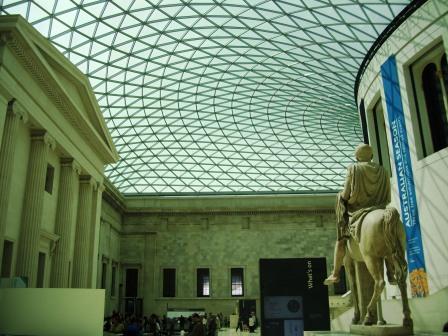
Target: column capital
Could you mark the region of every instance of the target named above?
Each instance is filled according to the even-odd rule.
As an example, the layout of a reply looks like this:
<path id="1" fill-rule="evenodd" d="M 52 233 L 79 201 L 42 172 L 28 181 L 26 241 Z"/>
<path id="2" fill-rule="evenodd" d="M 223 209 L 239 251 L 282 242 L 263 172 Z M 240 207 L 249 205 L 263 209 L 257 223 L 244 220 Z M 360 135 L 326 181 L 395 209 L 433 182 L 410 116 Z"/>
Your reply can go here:
<path id="1" fill-rule="evenodd" d="M 92 180 L 91 184 L 92 184 L 94 192 L 95 191 L 100 192 L 102 193 L 105 189 L 105 187 L 103 183 L 95 180 L 92 176 L 88 175 L 84 175 L 86 176 L 90 176 Z"/>
<path id="2" fill-rule="evenodd" d="M 79 183 L 82 184 L 89 184 L 94 188 L 96 188 L 96 182 L 94 178 L 90 175 L 80 175 L 79 179 Z"/>
<path id="3" fill-rule="evenodd" d="M 33 130 L 31 133 L 31 140 L 34 141 L 42 141 L 52 150 L 54 150 L 56 147 L 56 142 L 54 138 L 45 130 Z"/>
<path id="4" fill-rule="evenodd" d="M 25 124 L 28 122 L 28 114 L 25 109 L 23 105 L 18 102 L 14 99 L 11 99 L 8 103 L 8 107 L 7 109 L 8 113 L 12 114 L 16 116 Z"/>
<path id="5" fill-rule="evenodd" d="M 82 169 L 80 165 L 75 159 L 71 158 L 64 158 L 64 157 L 60 159 L 61 167 L 65 167 L 72 168 L 74 172 L 78 175 L 81 175 Z"/>
<path id="6" fill-rule="evenodd" d="M 102 191 L 103 193 L 105 189 L 105 185 L 101 182 L 97 182 L 97 188 L 98 192 L 102 193 Z"/>

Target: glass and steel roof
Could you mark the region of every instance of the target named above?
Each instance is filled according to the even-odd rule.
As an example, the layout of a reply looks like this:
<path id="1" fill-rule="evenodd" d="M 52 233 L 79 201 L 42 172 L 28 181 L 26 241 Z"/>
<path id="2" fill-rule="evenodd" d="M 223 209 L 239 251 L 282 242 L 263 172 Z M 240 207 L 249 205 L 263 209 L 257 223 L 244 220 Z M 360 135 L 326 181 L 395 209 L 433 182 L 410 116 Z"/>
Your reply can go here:
<path id="1" fill-rule="evenodd" d="M 355 77 L 360 64 L 376 38 L 409 1 L 399 0 L 161 0 L 84 1 L 56 0 L 0 0 L 0 14 L 20 14 L 45 36 L 73 63 L 88 76 L 121 158 L 119 162 L 106 168 L 106 176 L 123 194 L 254 193 L 302 193 L 339 190 L 343 182 L 346 167 L 352 160 L 354 146 L 362 139 L 353 93 Z"/>

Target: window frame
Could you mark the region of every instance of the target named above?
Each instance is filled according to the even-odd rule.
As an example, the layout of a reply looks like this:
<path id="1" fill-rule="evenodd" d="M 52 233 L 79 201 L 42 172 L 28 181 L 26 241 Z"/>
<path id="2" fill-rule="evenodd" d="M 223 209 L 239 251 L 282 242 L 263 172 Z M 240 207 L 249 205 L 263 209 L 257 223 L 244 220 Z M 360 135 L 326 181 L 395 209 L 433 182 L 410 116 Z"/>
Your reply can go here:
<path id="1" fill-rule="evenodd" d="M 389 149 L 389 138 L 387 118 L 383 104 L 382 98 L 379 92 L 372 100 L 368 108 L 368 120 L 369 140 L 374 152 L 373 161 L 381 165 L 388 171 L 389 177 L 393 176 L 391 157 L 391 153 Z"/>
<path id="2" fill-rule="evenodd" d="M 244 285 L 244 268 L 242 267 L 231 267 L 230 270 L 230 291 L 231 297 L 244 297 L 245 293 Z M 233 279 L 234 279 L 234 272 L 240 272 L 241 278 L 241 282 L 234 282 Z M 236 285 L 237 287 L 240 283 L 241 289 L 241 294 L 237 293 L 235 293 L 237 290 Z M 239 275 L 237 274 L 235 274 L 235 275 Z"/>
<path id="3" fill-rule="evenodd" d="M 140 267 L 136 266 L 128 266 L 124 268 L 124 272 L 123 276 L 125 281 L 124 282 L 124 297 L 127 298 L 138 298 L 139 296 L 140 291 L 141 271 Z M 128 281 L 131 279 L 128 279 L 128 271 L 130 271 L 131 270 L 136 270 L 137 274 L 136 287 L 136 291 L 135 296 L 128 296 Z"/>
<path id="4" fill-rule="evenodd" d="M 107 258 L 103 256 L 102 260 L 101 271 L 101 288 L 106 290 L 107 292 L 107 286 L 108 260 Z"/>
<path id="5" fill-rule="evenodd" d="M 162 268 L 162 283 L 161 281 L 162 287 L 162 297 L 166 298 L 175 297 L 176 297 L 177 272 L 176 268 L 172 267 L 166 267 Z M 168 272 L 172 272 L 173 276 L 173 280 L 171 280 L 169 284 L 165 281 L 166 274 L 170 273 Z M 166 286 L 171 286 L 169 287 L 164 287 Z"/>
<path id="6" fill-rule="evenodd" d="M 112 262 L 111 275 L 111 282 L 110 295 L 111 297 L 115 297 L 116 295 L 117 289 L 116 291 L 117 279 L 117 275 L 118 265 L 116 262 Z"/>
<path id="7" fill-rule="evenodd" d="M 0 276 L 3 277 L 11 277 L 13 273 L 14 253 L 15 241 L 13 240 L 7 239 L 6 236 L 3 242 L 3 246 L 1 247 L 3 250 L 1 264 L 1 271 Z"/>
<path id="8" fill-rule="evenodd" d="M 52 195 L 53 191 L 54 183 L 55 172 L 55 168 L 52 164 L 48 163 L 47 164 L 45 181 L 45 185 L 44 189 L 48 194 Z"/>
<path id="9" fill-rule="evenodd" d="M 196 284 L 197 282 L 196 291 L 196 296 L 199 297 L 210 297 L 211 295 L 211 283 L 210 268 L 202 267 L 200 267 L 196 269 Z M 208 279 L 207 285 L 208 292 L 209 293 L 205 294 L 206 288 L 204 279 Z M 202 274 L 199 273 L 204 273 Z"/>
<path id="10" fill-rule="evenodd" d="M 443 54 L 448 55 L 444 41 L 440 38 L 433 41 L 430 45 L 422 50 L 418 56 L 407 62 L 407 71 L 404 72 L 408 75 L 410 85 L 408 93 L 413 104 L 411 104 L 411 117 L 416 148 L 417 159 L 421 160 L 441 151 L 447 150 L 448 146 L 435 151 L 432 137 L 433 131 L 430 124 L 428 111 L 426 105 L 426 99 L 423 87 L 423 81 L 422 77 L 424 69 L 433 62 L 436 65 L 437 71 L 441 71 L 441 63 Z M 446 117 L 448 118 L 448 95 L 444 80 L 440 77 L 440 82 L 441 86 Z"/>
<path id="11" fill-rule="evenodd" d="M 38 263 L 37 267 L 36 280 L 35 287 L 38 288 L 45 288 L 46 286 L 47 267 L 49 266 L 48 263 L 48 257 L 47 252 L 43 251 L 39 251 L 38 254 Z"/>

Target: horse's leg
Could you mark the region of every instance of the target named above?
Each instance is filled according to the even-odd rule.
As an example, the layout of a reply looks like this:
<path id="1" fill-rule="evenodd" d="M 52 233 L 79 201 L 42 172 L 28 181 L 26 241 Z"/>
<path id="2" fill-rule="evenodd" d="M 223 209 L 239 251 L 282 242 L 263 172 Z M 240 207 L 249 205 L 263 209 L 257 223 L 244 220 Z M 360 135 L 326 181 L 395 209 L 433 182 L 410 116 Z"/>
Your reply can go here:
<path id="1" fill-rule="evenodd" d="M 369 271 L 374 281 L 374 291 L 371 299 L 367 307 L 367 312 L 363 323 L 366 325 L 371 325 L 374 323 L 373 319 L 375 314 L 374 313 L 374 309 L 376 308 L 376 304 L 378 300 L 385 285 L 383 271 L 384 273 L 384 261 L 382 258 L 372 257 L 364 254 L 364 260 Z"/>
<path id="2" fill-rule="evenodd" d="M 393 285 L 397 285 L 397 281 L 394 274 L 394 267 L 395 269 L 394 263 L 391 256 L 388 256 L 385 258 L 386 272 L 389 284 Z"/>
<path id="3" fill-rule="evenodd" d="M 350 252 L 347 248 L 347 252 L 344 261 L 345 266 L 345 270 L 348 276 L 349 281 L 351 290 L 351 294 L 353 302 L 354 311 L 354 315 L 352 320 L 352 324 L 359 324 L 360 318 L 360 310 L 358 300 L 358 292 L 356 280 L 355 275 L 355 265 L 353 260 L 351 256 L 350 257 Z"/>
<path id="4" fill-rule="evenodd" d="M 399 280 L 398 284 L 400 291 L 401 297 L 402 297 L 403 317 L 404 315 L 403 322 L 403 326 L 412 329 L 413 325 L 413 322 L 411 316 L 407 294 L 406 285 L 406 279 L 404 276 L 403 278 Z"/>
<path id="5" fill-rule="evenodd" d="M 378 317 L 377 321 L 377 325 L 385 325 L 387 324 L 383 317 L 382 306 L 381 298 L 380 296 L 377 302 L 377 313 Z"/>

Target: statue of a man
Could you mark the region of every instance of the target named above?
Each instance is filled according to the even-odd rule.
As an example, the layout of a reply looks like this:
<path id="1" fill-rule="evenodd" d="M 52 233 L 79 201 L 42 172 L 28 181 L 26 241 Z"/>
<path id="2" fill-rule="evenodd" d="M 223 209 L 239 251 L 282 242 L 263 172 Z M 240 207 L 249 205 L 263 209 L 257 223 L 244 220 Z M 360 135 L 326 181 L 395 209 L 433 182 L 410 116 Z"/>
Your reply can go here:
<path id="1" fill-rule="evenodd" d="M 372 148 L 366 144 L 359 144 L 355 150 L 355 157 L 357 162 L 349 166 L 347 170 L 347 174 L 344 187 L 342 191 L 338 193 L 336 203 L 337 237 L 334 253 L 334 267 L 332 272 L 328 278 L 323 283 L 328 285 L 339 281 L 339 275 L 345 254 L 346 241 L 355 228 L 355 224 L 361 223 L 367 213 L 376 209 L 384 209 L 390 202 L 390 184 L 388 172 L 380 165 L 371 161 L 373 155 Z"/>

